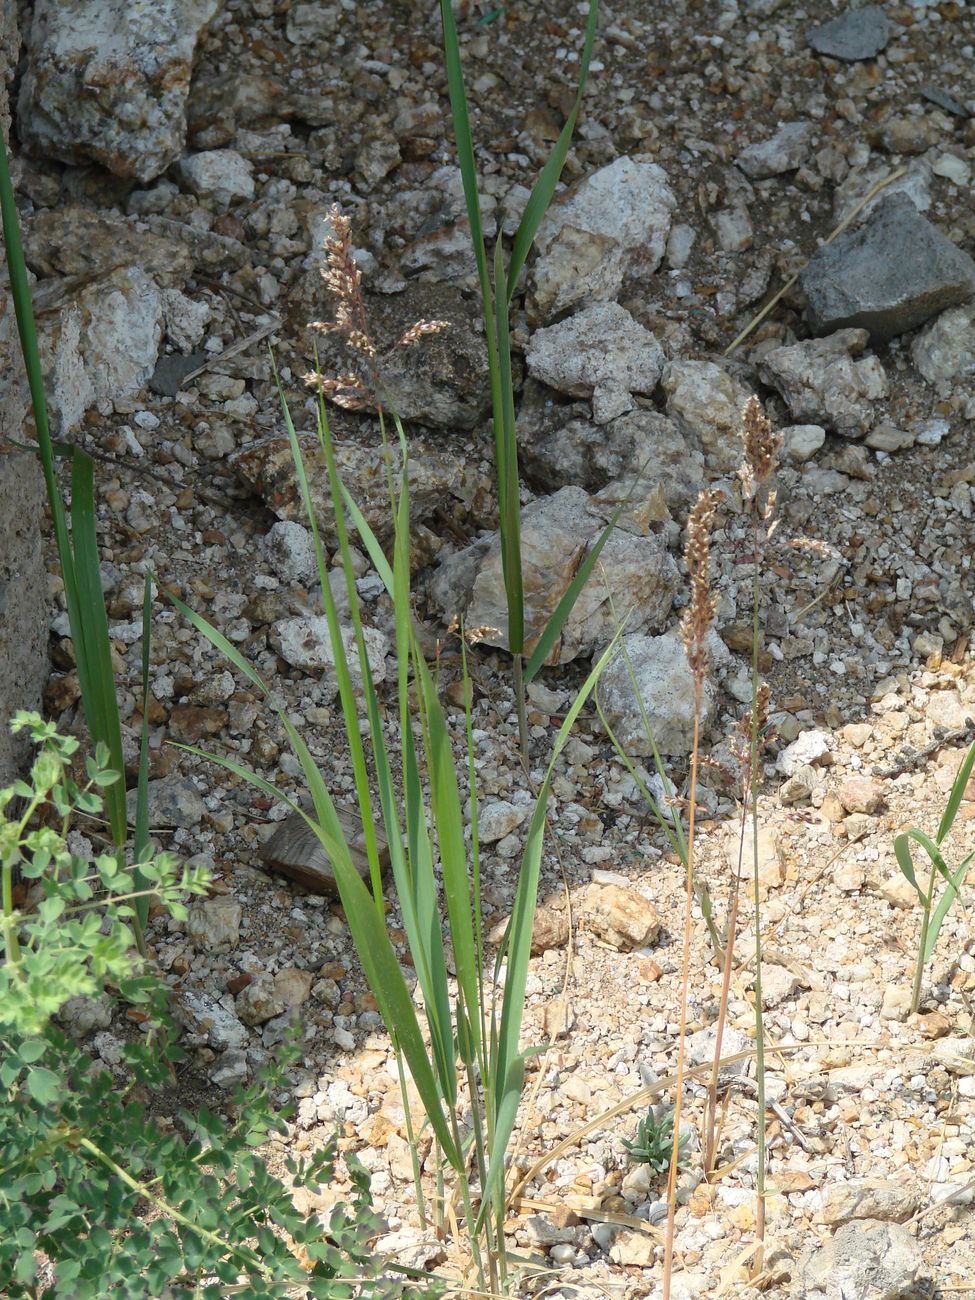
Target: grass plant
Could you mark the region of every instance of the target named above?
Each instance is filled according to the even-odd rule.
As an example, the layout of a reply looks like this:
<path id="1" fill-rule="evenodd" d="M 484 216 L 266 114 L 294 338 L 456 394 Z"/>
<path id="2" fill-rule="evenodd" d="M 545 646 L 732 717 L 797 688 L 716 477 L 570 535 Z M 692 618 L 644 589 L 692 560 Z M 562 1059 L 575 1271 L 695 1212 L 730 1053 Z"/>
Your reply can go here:
<path id="1" fill-rule="evenodd" d="M 975 854 L 970 852 L 954 870 L 949 869 L 942 852 L 942 847 L 954 824 L 966 788 L 975 766 L 975 744 L 972 744 L 960 765 L 934 840 L 916 826 L 896 836 L 894 843 L 895 856 L 900 870 L 916 891 L 922 911 L 922 920 L 912 988 L 910 1011 L 915 1014 L 920 1006 L 924 968 L 933 954 L 943 921 L 959 894 Z M 911 841 L 923 847 L 929 862 L 929 869 L 925 888 L 919 883 L 914 866 Z M 939 876 L 944 882 L 944 889 L 935 904 L 935 889 Z"/>
<path id="2" fill-rule="evenodd" d="M 102 591 L 97 541 L 93 462 L 80 448 L 52 440 L 29 283 L 6 150 L 0 135 L 0 208 L 6 257 L 22 355 L 27 375 L 37 440 L 35 449 L 41 458 L 63 584 L 83 708 L 94 747 L 105 746 L 113 771 L 124 773 L 121 728 L 111 654 L 107 615 Z M 105 809 L 120 868 L 123 864 L 128 832 L 124 782 L 118 781 L 105 788 Z M 149 906 L 144 877 L 135 868 L 133 885 L 140 898 L 134 922 L 137 945 L 145 956 L 144 930 Z M 71 503 L 69 516 L 64 507 L 56 467 L 57 456 L 71 458 Z M 145 837 L 140 847 L 145 853 Z"/>
<path id="3" fill-rule="evenodd" d="M 525 688 L 547 660 L 615 524 L 615 516 L 591 548 L 527 655 L 524 591 L 521 562 L 521 516 L 519 466 L 509 320 L 511 304 L 539 228 L 555 194 L 582 105 L 597 30 L 598 0 L 590 0 L 576 93 L 569 115 L 534 185 L 513 239 L 510 257 L 505 268 L 503 242 L 499 231 L 490 263 L 480 213 L 477 168 L 460 48 L 451 0 L 440 0 L 447 81 L 457 151 L 478 277 L 490 379 L 501 554 L 508 622 L 503 634 L 511 659 L 522 755 L 527 762 L 528 751 Z"/>
<path id="4" fill-rule="evenodd" d="M 506 1212 L 506 1155 L 517 1117 L 528 1054 L 520 1040 L 549 791 L 557 758 L 615 643 L 595 663 L 556 736 L 529 824 L 508 931 L 493 964 L 487 955 L 481 923 L 481 866 L 478 846 L 476 772 L 465 637 L 460 638 L 465 705 L 462 731 L 470 798 L 468 818 L 451 730 L 436 679 L 417 645 L 410 605 L 408 443 L 395 415 L 395 444 L 387 438 L 376 349 L 367 329 L 347 219 L 334 209 L 323 274 L 339 300 L 335 320 L 324 327 L 339 334 L 357 357 L 359 371 L 333 380 L 315 373 L 308 378 L 318 391 L 318 437 L 329 479 L 338 556 L 346 579 L 357 671 L 353 677 L 294 422 L 282 393 L 282 411 L 316 553 L 341 707 L 369 866 L 368 888 L 355 868 L 330 792 L 312 753 L 263 679 L 221 633 L 174 594 L 173 603 L 275 708 L 302 769 L 314 810 L 303 815 L 329 855 L 353 942 L 393 1043 L 403 1079 L 412 1078 L 438 1152 L 436 1179 L 449 1170 L 478 1288 L 498 1292 L 509 1285 L 503 1235 Z M 390 489 L 394 541 L 389 559 L 338 474 L 325 403 L 326 392 L 361 406 L 373 393 Z M 361 623 L 350 544 L 353 526 L 393 602 L 400 753 L 395 761 L 388 748 Z M 381 825 L 388 846 L 391 876 L 423 1009 L 422 1023 L 387 930 L 376 830 Z M 205 755 L 276 799 L 277 788 L 227 755 Z M 410 346 L 434 328 L 434 322 L 420 322 L 399 341 Z M 417 1193 L 421 1214 L 425 1196 L 418 1164 Z"/>

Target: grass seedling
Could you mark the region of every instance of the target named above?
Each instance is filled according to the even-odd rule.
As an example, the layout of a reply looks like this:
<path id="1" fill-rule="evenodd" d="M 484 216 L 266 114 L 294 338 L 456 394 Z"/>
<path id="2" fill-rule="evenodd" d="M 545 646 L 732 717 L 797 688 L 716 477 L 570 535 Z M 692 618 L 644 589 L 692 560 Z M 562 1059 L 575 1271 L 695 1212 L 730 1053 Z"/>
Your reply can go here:
<path id="1" fill-rule="evenodd" d="M 942 846 L 952 828 L 975 763 L 975 744 L 973 744 L 959 767 L 934 841 L 916 826 L 894 838 L 895 855 L 901 871 L 916 891 L 922 908 L 922 922 L 915 968 L 910 1010 L 913 1015 L 920 1007 L 923 971 L 934 952 L 941 926 L 963 883 L 975 853 L 969 853 L 952 873 L 942 854 Z M 911 847 L 912 840 L 924 849 L 930 864 L 926 889 L 919 884 L 915 871 Z M 935 906 L 935 887 L 939 876 L 945 881 L 945 887 Z"/>
<path id="2" fill-rule="evenodd" d="M 28 379 L 39 453 L 43 469 L 63 582 L 83 707 L 94 747 L 105 745 L 112 768 L 121 776 L 124 771 L 121 731 L 106 612 L 101 583 L 97 541 L 92 460 L 78 448 L 52 440 L 28 276 L 5 145 L 0 134 L 0 210 L 8 270 L 23 359 Z M 120 780 L 105 788 L 104 797 L 111 835 L 121 868 L 128 834 L 124 781 Z M 148 916 L 149 900 L 143 879 L 136 869 L 133 888 L 140 894 L 134 928 L 140 952 L 146 953 L 143 931 Z M 59 488 L 55 463 L 58 455 L 71 457 L 71 501 L 70 528 Z"/>
<path id="3" fill-rule="evenodd" d="M 652 1105 L 639 1122 L 635 1141 L 622 1140 L 631 1162 L 648 1164 L 657 1174 L 667 1171 L 673 1157 L 674 1137 L 674 1111 L 669 1111 L 658 1118 Z M 688 1134 L 678 1138 L 677 1149 L 679 1159 L 688 1139 Z"/>
<path id="4" fill-rule="evenodd" d="M 547 659 L 616 522 L 614 517 L 591 549 L 526 657 L 525 601 L 521 565 L 521 517 L 519 467 L 509 325 L 509 313 L 519 278 L 561 176 L 581 107 L 596 35 L 598 0 L 591 0 L 575 98 L 564 126 L 535 183 L 514 237 L 510 259 L 505 270 L 500 232 L 495 244 L 491 269 L 480 214 L 476 162 L 458 38 L 451 0 L 440 0 L 449 99 L 480 290 L 490 378 L 502 565 L 507 607 L 507 627 L 503 632 L 511 659 L 522 755 L 527 761 L 528 747 L 525 688 Z"/>

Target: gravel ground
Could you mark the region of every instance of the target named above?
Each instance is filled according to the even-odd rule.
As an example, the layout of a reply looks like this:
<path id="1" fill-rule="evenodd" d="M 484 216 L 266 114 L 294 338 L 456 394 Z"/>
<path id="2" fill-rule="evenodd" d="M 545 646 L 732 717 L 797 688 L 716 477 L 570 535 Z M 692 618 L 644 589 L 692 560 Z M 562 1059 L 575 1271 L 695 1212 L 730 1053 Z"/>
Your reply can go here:
<path id="1" fill-rule="evenodd" d="M 692 1130 L 677 1219 L 678 1295 L 838 1295 L 807 1261 L 832 1238 L 882 1222 L 917 1289 L 909 1292 L 875 1271 L 843 1296 L 950 1295 L 975 1275 L 973 933 L 965 907 L 950 910 L 925 981 L 921 1015 L 907 1014 L 919 916 L 893 857 L 893 833 L 911 824 L 935 831 L 975 717 L 972 665 L 973 326 L 963 306 L 945 312 L 920 352 L 921 329 L 852 346 L 884 371 L 856 434 L 843 436 L 842 395 L 827 387 L 813 419 L 776 378 L 779 352 L 810 337 L 803 287 L 795 283 L 729 355 L 727 348 L 878 180 L 897 170 L 927 220 L 956 247 L 975 252 L 973 10 L 961 0 L 883 6 L 890 30 L 881 54 L 846 62 L 811 48 L 806 34 L 837 15 L 824 2 L 620 3 L 602 7 L 600 37 L 565 183 L 580 181 L 626 155 L 662 168 L 674 200 L 661 268 L 628 267 L 615 298 L 659 344 L 666 364 L 706 362 L 698 415 L 654 381 L 632 407 L 677 419 L 705 479 L 725 494 L 712 544 L 722 655 L 707 746 L 723 757 L 747 696 L 751 541 L 728 448 L 709 441 L 721 404 L 757 391 L 775 428 L 790 428 L 776 484 L 779 525 L 762 581 L 763 658 L 775 726 L 760 796 L 771 1185 L 764 1273 L 748 1281 L 755 1201 L 755 1101 L 750 1068 L 731 1080 L 720 1145 L 726 1176 L 708 1185 L 696 1173 L 704 1088 L 688 1085 L 684 1114 Z M 419 615 L 435 637 L 443 631 L 432 571 L 492 532 L 491 449 L 471 278 L 435 12 L 431 4 L 300 5 L 270 0 L 229 0 L 203 38 L 190 98 L 187 156 L 151 185 L 24 155 L 17 176 L 39 294 L 77 294 L 84 255 L 104 274 L 127 214 L 142 242 L 122 263 L 145 266 L 157 238 L 164 357 L 193 356 L 178 391 L 159 368 L 124 398 L 96 391 L 76 437 L 99 458 L 101 550 L 126 723 L 137 737 L 141 583 L 148 570 L 215 622 L 283 696 L 340 804 L 352 799 L 333 678 L 286 649 L 284 621 L 313 615 L 317 604 L 295 510 L 266 344 L 269 338 L 300 428 L 311 428 L 314 403 L 300 383 L 331 307 L 317 272 L 319 239 L 333 201 L 351 218 L 376 337 L 393 340 L 416 317 L 446 315 L 454 330 L 421 344 L 398 378 L 431 476 L 415 530 Z M 442 1249 L 419 1234 L 395 1067 L 338 905 L 266 870 L 257 850 L 283 808 L 166 741 L 212 746 L 250 762 L 285 793 L 301 790 L 282 732 L 247 684 L 160 600 L 153 629 L 153 759 L 159 844 L 213 865 L 214 893 L 183 926 L 155 923 L 150 937 L 164 976 L 188 1008 L 186 1099 L 234 1087 L 271 1055 L 295 1012 L 302 1026 L 302 1059 L 290 1076 L 296 1115 L 279 1155 L 317 1148 L 334 1127 L 367 1164 L 399 1258 L 443 1261 Z M 584 1131 L 530 1181 L 511 1220 L 509 1244 L 546 1265 L 545 1290 L 573 1297 L 659 1295 L 663 1180 L 628 1162 L 623 1146 L 647 1103 L 598 1119 L 674 1069 L 678 1043 L 683 875 L 590 709 L 558 764 L 542 893 L 545 936 L 531 967 L 525 1041 L 552 1044 L 531 1066 L 515 1163 L 526 1172 L 569 1133 Z M 486 207 L 514 208 L 570 110 L 586 6 L 513 2 L 457 5 Z M 486 646 L 475 661 L 475 720 L 481 801 L 501 832 L 485 850 L 487 922 L 503 921 L 512 900 L 528 797 L 503 657 Z M 589 393 L 554 392 L 520 373 L 528 503 L 557 489 L 537 447 L 553 426 L 590 417 Z M 733 795 L 708 784 L 698 866 L 721 918 L 728 897 L 738 826 Z M 691 1060 L 707 1060 L 722 978 L 695 910 L 689 1018 Z M 531 697 L 534 782 L 586 656 L 545 672 Z M 744 902 L 724 1050 L 752 1043 L 754 917 Z M 335 409 L 353 480 L 367 490 L 379 464 L 374 423 Z M 63 615 L 55 624 L 50 712 L 70 724 L 77 695 Z M 364 558 L 359 590 L 366 624 L 388 633 L 391 613 Z M 787 166 L 748 154 L 786 123 L 803 124 Z M 651 529 L 679 559 L 686 511 L 669 499 Z M 529 296 L 516 302 L 517 359 L 546 318 Z M 951 840 L 954 863 L 975 847 L 972 786 Z M 104 1026 L 95 1046 L 111 1061 L 117 1031 Z M 686 754 L 667 762 L 676 785 L 686 780 Z M 447 699 L 458 667 L 444 658 Z M 449 714 L 460 754 L 463 716 Z M 687 596 L 677 580 L 672 623 Z"/>

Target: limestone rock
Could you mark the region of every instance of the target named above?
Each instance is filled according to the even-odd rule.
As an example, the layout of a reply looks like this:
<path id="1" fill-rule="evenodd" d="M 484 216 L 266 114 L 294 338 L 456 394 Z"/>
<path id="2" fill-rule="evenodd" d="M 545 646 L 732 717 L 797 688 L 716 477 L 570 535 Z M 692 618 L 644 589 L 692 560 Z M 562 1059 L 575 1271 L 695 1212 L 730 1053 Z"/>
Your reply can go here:
<path id="1" fill-rule="evenodd" d="M 628 951 L 651 944 L 658 934 L 661 922 L 655 906 L 637 890 L 613 885 L 604 885 L 592 889 L 587 898 L 586 918 L 588 926 L 600 939 L 621 951 Z"/>
<path id="2" fill-rule="evenodd" d="M 285 1009 L 285 1003 L 276 987 L 274 979 L 267 971 L 262 971 L 237 995 L 236 1002 L 237 1015 L 244 1024 L 251 1026 L 261 1024 L 283 1013 Z"/>
<path id="3" fill-rule="evenodd" d="M 661 386 L 667 397 L 667 412 L 683 430 L 699 441 L 711 466 L 722 471 L 734 470 L 740 462 L 742 454 L 741 441 L 742 413 L 750 393 L 718 366 L 710 361 L 674 361 L 667 365 L 663 373 Z"/>
<path id="4" fill-rule="evenodd" d="M 766 141 L 753 144 L 745 148 L 736 160 L 737 165 L 751 179 L 763 179 L 796 169 L 803 163 L 809 150 L 813 130 L 812 123 L 801 121 L 782 124 L 771 138 Z"/>
<path id="5" fill-rule="evenodd" d="M 209 952 L 228 951 L 238 945 L 242 910 L 240 903 L 228 896 L 219 895 L 210 899 L 194 901 L 189 907 L 187 921 L 187 934 L 197 948 Z"/>
<path id="6" fill-rule="evenodd" d="M 636 536 L 614 529 L 600 553 L 599 561 L 582 590 L 547 661 L 552 664 L 563 663 L 604 648 L 615 632 L 616 619 L 610 606 L 610 594 L 620 619 L 630 615 L 630 625 L 637 631 L 662 629 L 670 612 L 677 581 L 677 568 L 658 536 Z M 522 520 L 522 566 L 525 595 L 525 645 L 529 654 L 591 547 L 596 543 L 605 526 L 605 516 L 592 508 L 588 495 L 580 489 L 567 487 L 550 497 L 535 501 L 524 510 Z M 500 537 L 496 534 L 478 572 L 465 624 L 497 630 L 485 638 L 491 644 L 507 645 L 507 609 L 501 562 Z"/>
<path id="7" fill-rule="evenodd" d="M 622 307 L 615 303 L 601 303 L 585 308 L 575 315 L 554 325 L 534 332 L 526 352 L 528 371 L 535 378 L 569 396 L 593 398 L 597 423 L 601 423 L 595 408 L 598 400 L 612 400 L 620 394 L 652 393 L 660 377 L 664 362 L 664 354 L 657 340 Z M 614 408 L 613 415 L 623 413 Z"/>
<path id="8" fill-rule="evenodd" d="M 199 824 L 205 814 L 205 806 L 193 782 L 186 778 L 173 775 L 148 782 L 149 825 L 153 827 L 175 827 L 190 829 Z M 130 822 L 134 822 L 136 806 L 137 791 L 133 789 L 126 794 L 127 814 Z"/>
<path id="9" fill-rule="evenodd" d="M 869 1300 L 907 1300 L 918 1293 L 916 1288 L 923 1265 L 922 1252 L 914 1239 L 902 1226 L 868 1219 L 851 1221 L 839 1229 L 832 1240 L 813 1254 L 802 1269 L 803 1300 Z"/>
<path id="10" fill-rule="evenodd" d="M 334 659 L 327 621 L 324 616 L 298 616 L 279 620 L 272 625 L 269 635 L 269 643 L 288 663 L 310 674 L 320 673 L 334 666 Z M 386 679 L 386 657 L 390 650 L 388 639 L 377 629 L 365 627 L 363 633 L 372 678 L 375 684 Z M 350 669 L 355 677 L 360 670 L 353 629 L 345 626 L 342 631 L 342 639 Z"/>
<path id="11" fill-rule="evenodd" d="M 921 331 L 912 344 L 911 355 L 918 370 L 928 382 L 935 385 L 966 377 L 975 373 L 975 302 L 966 305 L 946 310 Z"/>
<path id="12" fill-rule="evenodd" d="M 775 348 L 764 356 L 758 365 L 759 377 L 779 391 L 796 420 L 818 424 L 851 439 L 862 438 L 875 423 L 873 403 L 888 394 L 888 382 L 882 366 L 876 357 L 862 355 L 869 336 L 864 329 L 843 329 L 828 337 Z"/>
<path id="13" fill-rule="evenodd" d="M 194 56 L 201 34 L 219 8 L 219 0 L 37 0 L 27 41 L 28 57 L 18 105 L 18 125 L 23 144 L 33 152 L 79 166 L 94 161 L 119 176 L 145 182 L 159 175 L 180 155 L 185 137 L 185 111 Z"/>
<path id="14" fill-rule="evenodd" d="M 676 200 L 662 169 L 653 163 L 622 157 L 581 181 L 553 204 L 546 215 L 536 237 L 537 258 L 532 273 L 532 291 L 528 307 L 536 320 L 547 320 L 582 302 L 607 301 L 616 298 L 626 277 L 643 277 L 655 271 L 662 260 Z"/>
<path id="15" fill-rule="evenodd" d="M 76 428 L 88 409 L 100 401 L 131 396 L 145 386 L 155 367 L 163 331 L 163 303 L 159 286 L 138 267 L 121 267 L 74 290 L 69 289 L 60 304 L 60 310 L 44 317 L 38 340 L 47 383 L 50 409 L 62 434 Z"/>
<path id="16" fill-rule="evenodd" d="M 868 1219 L 889 1222 L 902 1223 L 914 1214 L 920 1203 L 919 1189 L 910 1182 L 888 1182 L 871 1179 L 855 1179 L 843 1183 L 835 1182 L 828 1184 L 825 1189 L 822 1207 L 817 1217 L 824 1224 L 839 1225 L 855 1219 Z"/>
<path id="17" fill-rule="evenodd" d="M 665 755 L 685 755 L 689 753 L 692 739 L 694 702 L 693 683 L 679 630 L 659 636 L 630 633 L 623 637 L 623 646 L 629 659 L 657 748 Z M 643 756 L 653 752 L 645 731 L 642 712 L 633 692 L 629 666 L 621 650 L 605 670 L 597 687 L 599 698 L 611 726 L 627 754 Z M 702 695 L 702 728 L 705 732 L 716 709 L 716 695 L 712 682 L 706 679 Z M 720 638 L 713 634 L 708 647 L 718 662 L 727 661 L 729 655 Z"/>

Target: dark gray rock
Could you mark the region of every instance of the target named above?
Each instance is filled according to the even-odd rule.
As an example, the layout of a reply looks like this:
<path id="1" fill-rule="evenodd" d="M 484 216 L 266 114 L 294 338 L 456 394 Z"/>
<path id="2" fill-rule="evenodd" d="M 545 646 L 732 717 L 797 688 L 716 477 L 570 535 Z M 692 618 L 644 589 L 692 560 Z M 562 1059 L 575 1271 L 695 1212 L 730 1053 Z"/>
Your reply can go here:
<path id="1" fill-rule="evenodd" d="M 972 116 L 971 110 L 961 101 L 949 93 L 936 86 L 925 84 L 920 88 L 919 93 L 922 98 L 934 104 L 953 116 L 966 119 Z"/>
<path id="2" fill-rule="evenodd" d="M 173 354 L 160 357 L 148 382 L 149 390 L 158 396 L 175 397 L 187 376 L 200 367 L 207 358 L 207 353 L 199 352 L 188 356 Z"/>
<path id="3" fill-rule="evenodd" d="M 9 93 L 12 86 L 19 56 L 20 42 L 17 21 L 17 7 L 16 0 L 0 0 L 0 130 L 5 142 L 9 143 Z"/>
<path id="4" fill-rule="evenodd" d="M 870 5 L 862 8 L 849 10 L 838 17 L 806 34 L 807 43 L 817 52 L 844 61 L 856 61 L 873 58 L 885 48 L 891 36 L 891 23 L 880 6 Z"/>
<path id="5" fill-rule="evenodd" d="M 886 340 L 917 327 L 944 310 L 975 297 L 975 262 L 918 213 L 912 202 L 901 194 L 884 200 L 860 229 L 820 248 L 802 273 L 800 280 L 808 302 L 807 316 L 814 331 L 823 335 L 844 327 L 866 328 L 875 339 Z"/>

